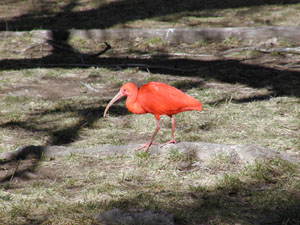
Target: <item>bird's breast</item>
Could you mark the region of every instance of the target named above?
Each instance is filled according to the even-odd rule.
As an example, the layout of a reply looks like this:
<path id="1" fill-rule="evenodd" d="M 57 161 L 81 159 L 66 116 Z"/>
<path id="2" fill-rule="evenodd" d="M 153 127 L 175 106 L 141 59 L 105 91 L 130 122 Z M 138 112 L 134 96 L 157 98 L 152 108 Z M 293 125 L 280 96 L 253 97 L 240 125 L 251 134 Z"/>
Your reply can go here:
<path id="1" fill-rule="evenodd" d="M 126 101 L 126 107 L 131 113 L 138 114 L 144 114 L 148 112 L 146 111 L 145 110 L 139 103 L 139 102 L 136 101 L 134 102 Z"/>

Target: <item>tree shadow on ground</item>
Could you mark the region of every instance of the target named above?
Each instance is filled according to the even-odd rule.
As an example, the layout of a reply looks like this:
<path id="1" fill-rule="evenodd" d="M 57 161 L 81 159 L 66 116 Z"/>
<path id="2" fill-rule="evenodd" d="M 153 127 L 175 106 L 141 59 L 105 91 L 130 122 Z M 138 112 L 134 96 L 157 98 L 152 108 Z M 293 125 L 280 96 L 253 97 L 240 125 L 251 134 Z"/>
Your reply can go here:
<path id="1" fill-rule="evenodd" d="M 247 64 L 240 60 L 218 60 L 206 61 L 194 59 L 187 59 L 161 58 L 155 57 L 148 59 L 144 59 L 124 57 L 115 57 L 103 58 L 93 57 L 89 55 L 82 55 L 85 65 L 74 61 L 75 54 L 72 54 L 72 59 L 64 56 L 66 54 L 56 53 L 45 57 L 37 59 L 6 59 L 0 61 L 0 68 L 3 70 L 30 68 L 80 68 L 99 67 L 110 68 L 114 70 L 139 67 L 142 70 L 149 71 L 153 73 L 177 76 L 198 77 L 207 80 L 213 80 L 231 84 L 242 84 L 254 88 L 265 88 L 270 91 L 272 96 L 291 96 L 300 97 L 300 73 L 296 71 L 270 68 L 258 65 L 253 65 Z M 264 100 L 264 97 L 252 100 Z"/>
<path id="2" fill-rule="evenodd" d="M 282 187 L 282 179 L 287 179 L 286 172 L 285 162 L 276 166 L 271 162 L 256 162 L 266 166 L 268 170 L 257 171 L 257 166 L 247 170 L 249 176 L 253 175 L 255 178 L 249 181 L 243 177 L 233 175 L 231 180 L 230 175 L 224 175 L 225 179 L 215 185 L 213 190 L 208 190 L 201 186 L 191 187 L 190 191 L 172 190 L 172 187 L 164 189 L 149 189 L 149 182 L 136 184 L 134 196 L 131 189 L 130 197 L 123 194 L 110 199 L 106 199 L 102 201 L 96 200 L 86 201 L 69 205 L 63 216 L 74 218 L 70 215 L 79 211 L 82 213 L 97 209 L 99 213 L 116 208 L 129 212 L 137 210 L 144 211 L 150 210 L 163 213 L 172 214 L 174 217 L 176 225 L 203 224 L 255 224 L 291 225 L 300 224 L 300 202 L 299 191 L 296 186 L 294 190 L 288 190 Z M 5 189 L 14 189 L 23 182 L 27 172 L 36 172 L 36 178 L 25 178 L 28 180 L 47 180 L 47 173 L 39 178 L 39 171 L 34 171 L 36 167 L 37 161 L 27 168 L 25 163 L 21 168 L 21 164 L 32 157 L 37 159 L 41 159 L 43 147 L 30 147 L 22 149 L 24 154 L 20 153 L 14 165 L 10 165 L 9 170 L 9 175 L 5 177 L 0 177 L 0 184 Z M 128 188 L 127 183 L 120 182 L 116 187 L 121 189 Z M 184 172 L 177 171 L 177 176 L 184 176 Z M 12 178 L 19 180 L 19 183 L 11 183 Z M 55 179 L 60 177 L 61 174 L 57 174 L 50 179 Z M 116 224 L 111 221 L 116 218 L 112 218 L 107 224 Z M 105 182 L 99 178 L 97 183 Z M 44 215 L 44 218 L 50 217 L 54 215 Z M 291 168 L 287 170 L 292 174 L 298 171 L 291 172 Z M 112 171 L 112 173 L 118 173 L 118 171 Z M 261 176 L 255 176 L 258 172 Z M 0 163 L 1 167 L 6 164 Z M 88 216 L 94 216 L 88 213 Z M 57 166 L 54 162 L 53 166 Z M 270 163 L 271 167 L 267 167 Z M 59 179 L 57 181 L 59 186 Z"/>
<path id="3" fill-rule="evenodd" d="M 16 178 L 19 179 L 26 180 L 30 180 L 30 173 L 34 173 L 37 167 L 40 160 L 42 159 L 43 153 L 42 147 L 34 147 L 28 146 L 30 147 L 26 147 L 21 151 L 17 153 L 19 154 L 14 155 L 7 160 L 2 160 L 0 161 L 1 169 L 2 170 L 0 174 L 0 183 L 8 182 L 11 181 Z"/>
<path id="4" fill-rule="evenodd" d="M 221 186 L 221 190 L 197 192 L 166 192 L 160 194 L 167 195 L 179 197 L 181 202 L 188 202 L 185 204 L 174 203 L 166 208 L 162 206 L 161 201 L 157 200 L 157 196 L 154 198 L 152 193 L 141 191 L 136 198 L 123 198 L 119 200 L 112 200 L 103 206 L 109 209 L 118 208 L 127 212 L 136 209 L 151 210 L 164 213 L 170 213 L 174 215 L 175 225 L 203 224 L 247 224 L 258 225 L 267 224 L 280 225 L 284 224 L 291 225 L 300 224 L 300 197 L 293 198 L 292 193 L 281 191 L 280 197 L 276 196 L 276 190 L 264 190 L 264 187 L 259 191 L 254 190 L 260 187 L 260 184 L 244 184 L 243 188 L 236 190 L 229 186 Z M 258 195 L 260 196 L 267 195 L 267 191 L 270 196 L 274 196 L 274 204 L 270 205 L 269 203 L 264 204 L 249 201 L 251 195 Z M 160 195 L 158 192 L 154 195 Z M 143 205 L 140 209 L 139 205 Z M 103 205 L 101 201 L 100 205 Z"/>
<path id="5" fill-rule="evenodd" d="M 204 61 L 192 59 L 171 59 L 166 56 L 162 57 L 158 57 L 154 55 L 151 59 L 143 59 L 123 57 L 98 58 L 101 52 L 92 54 L 83 54 L 68 44 L 69 34 L 68 29 L 75 28 L 82 28 L 86 29 L 99 28 L 107 28 L 119 23 L 139 19 L 143 19 L 166 15 L 181 12 L 191 12 L 198 10 L 233 8 L 247 6 L 255 6 L 269 4 L 295 4 L 300 2 L 295 0 L 291 0 L 283 2 L 278 0 L 272 1 L 268 0 L 247 2 L 238 0 L 221 2 L 217 1 L 209 1 L 211 2 L 189 0 L 184 2 L 177 0 L 160 1 L 156 0 L 150 2 L 146 0 L 138 1 L 133 0 L 115 1 L 100 5 L 99 8 L 85 11 L 74 11 L 74 8 L 79 7 L 79 1 L 75 0 L 70 0 L 67 4 L 62 7 L 61 12 L 54 13 L 52 10 L 53 5 L 42 1 L 39 7 L 33 9 L 33 11 L 15 18 L 10 21 L 2 21 L 9 24 L 11 30 L 50 29 L 52 38 L 46 41 L 52 46 L 52 51 L 50 55 L 41 58 L 31 59 L 5 59 L 0 61 L 0 70 L 31 68 L 73 68 L 80 67 L 85 68 L 97 66 L 98 67 L 107 67 L 115 69 L 119 68 L 138 67 L 155 73 L 166 74 L 177 76 L 191 76 L 200 77 L 206 79 L 214 79 L 226 83 L 234 84 L 239 83 L 255 88 L 267 88 L 275 96 L 293 96 L 300 97 L 300 73 L 291 71 L 267 68 L 259 65 L 248 65 L 238 60 L 222 60 Z"/>
<path id="6" fill-rule="evenodd" d="M 78 109 L 77 106 L 73 105 L 72 106 L 68 105 L 68 106 L 53 110 L 47 110 L 40 112 L 36 114 L 32 114 L 26 121 L 18 121 L 16 120 L 7 122 L 0 125 L 0 128 L 5 128 L 14 129 L 18 128 L 30 132 L 41 132 L 46 134 L 49 138 L 46 144 L 51 146 L 54 145 L 66 145 L 71 143 L 75 141 L 79 138 L 79 134 L 80 130 L 84 128 L 88 128 L 92 127 L 95 122 L 100 118 L 101 118 L 104 112 L 104 107 L 91 107 L 83 108 L 80 105 Z M 65 126 L 58 129 L 55 127 L 41 128 L 40 123 L 36 121 L 37 117 L 50 115 L 62 113 L 67 113 L 69 112 L 76 113 L 79 119 L 76 123 L 70 126 Z M 129 113 L 124 107 L 116 106 L 110 107 L 110 112 L 113 114 L 124 115 Z"/>
<path id="7" fill-rule="evenodd" d="M 44 132 L 50 137 L 46 145 L 54 146 L 61 145 L 66 145 L 73 142 L 78 139 L 80 130 L 84 128 L 89 128 L 93 126 L 94 122 L 98 120 L 104 114 L 104 107 L 94 107 L 78 108 L 74 105 L 52 110 L 46 110 L 35 115 L 33 114 L 25 121 L 11 121 L 1 124 L 0 128 L 16 129 L 16 128 L 25 130 L 29 132 Z M 30 180 L 35 174 L 40 162 L 43 158 L 44 146 L 27 146 L 19 149 L 17 153 L 13 155 L 7 160 L 0 160 L 0 183 L 4 183 L 9 182 L 15 179 L 22 180 Z M 63 127 L 59 129 L 53 128 L 41 128 L 36 121 L 36 117 L 43 115 L 44 116 L 60 113 L 66 113 L 69 112 L 76 112 L 79 118 L 78 122 L 71 126 Z M 112 106 L 109 111 L 113 114 L 124 115 L 129 112 L 124 107 L 116 106 Z"/>
<path id="8" fill-rule="evenodd" d="M 112 57 L 100 58 L 92 54 L 82 54 L 76 51 L 65 43 L 68 38 L 68 34 L 55 38 L 62 40 L 62 44 L 70 49 L 69 53 L 54 46 L 52 54 L 41 58 L 33 59 L 8 59 L 0 61 L 0 70 L 18 70 L 32 68 L 81 68 L 98 67 L 109 68 L 114 70 L 125 69 L 131 67 L 135 68 L 139 66 L 141 70 L 149 71 L 154 74 L 164 75 L 170 75 L 184 77 L 193 77 L 202 78 L 202 80 L 210 80 L 233 84 L 240 84 L 254 88 L 264 88 L 268 90 L 268 94 L 250 96 L 240 99 L 229 99 L 237 104 L 246 102 L 267 100 L 275 96 L 289 96 L 300 97 L 300 73 L 295 71 L 268 68 L 258 65 L 245 64 L 243 60 L 215 60 L 207 61 L 196 59 L 177 59 L 165 57 L 160 58 L 155 55 L 149 59 L 122 57 Z M 102 116 L 104 109 L 103 107 L 89 107 L 82 109 L 72 106 L 68 108 L 63 108 L 52 111 L 39 112 L 43 114 L 59 113 L 57 110 L 68 112 L 76 112 L 79 118 L 78 122 L 73 125 L 59 129 L 41 129 L 35 121 L 34 117 L 26 121 L 12 121 L 1 125 L 0 127 L 19 128 L 32 132 L 46 132 L 50 138 L 47 144 L 52 145 L 62 145 L 69 144 L 78 139 L 79 131 L 84 127 L 91 127 L 94 122 Z M 204 82 L 179 82 L 176 87 L 184 91 L 193 87 L 202 87 Z M 119 115 L 128 113 L 125 107 L 113 106 L 110 111 Z M 217 101 L 206 103 L 216 106 L 230 100 L 226 97 Z M 81 60 L 85 61 L 82 64 Z"/>
<path id="9" fill-rule="evenodd" d="M 150 1 L 146 0 L 127 0 L 111 1 L 102 4 L 97 8 L 90 9 L 89 7 L 84 8 L 84 6 L 92 3 L 99 5 L 99 2 L 93 1 L 84 1 L 84 4 L 77 0 L 64 1 L 60 8 L 55 2 L 51 3 L 48 1 L 36 1 L 32 2 L 31 10 L 25 14 L 19 16 L 15 16 L 12 20 L 4 20 L 0 21 L 0 30 L 21 31 L 37 29 L 55 29 L 63 27 L 66 29 L 104 29 L 109 28 L 115 25 L 137 20 L 141 20 L 159 17 L 162 17 L 157 20 L 170 20 L 176 22 L 181 16 L 192 15 L 200 17 L 207 14 L 207 10 L 227 9 L 234 8 L 256 6 L 276 4 L 282 5 L 299 3 L 299 0 L 288 0 L 284 1 L 278 0 L 264 0 L 244 1 L 240 0 L 222 1 L 214 0 L 212 1 L 198 0 L 199 1 L 191 0 L 182 1 L 178 0 L 167 0 L 163 1 L 157 0 Z M 168 16 L 177 13 L 183 13 L 173 18 Z M 6 4 L 12 4 L 17 1 L 11 1 Z M 213 11 L 209 14 L 214 17 Z M 77 10 L 81 7 L 84 9 Z"/>

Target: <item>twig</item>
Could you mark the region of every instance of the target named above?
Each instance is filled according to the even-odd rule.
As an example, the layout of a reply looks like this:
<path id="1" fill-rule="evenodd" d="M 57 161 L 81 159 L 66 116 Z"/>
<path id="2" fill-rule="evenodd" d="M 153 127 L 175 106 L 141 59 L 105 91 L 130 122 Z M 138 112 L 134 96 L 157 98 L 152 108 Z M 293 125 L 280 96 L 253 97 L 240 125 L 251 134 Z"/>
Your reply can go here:
<path id="1" fill-rule="evenodd" d="M 295 68 L 300 68 L 300 65 L 291 64 L 281 65 L 277 65 L 279 64 L 275 65 L 275 67 L 282 68 L 292 68 L 290 69 Z"/>
<path id="2" fill-rule="evenodd" d="M 75 53 L 79 59 L 80 59 L 81 63 L 85 64 L 84 60 L 81 53 L 76 49 L 71 46 L 70 45 L 59 42 L 52 40 L 48 39 L 45 41 L 55 48 L 67 51 L 73 53 Z"/>
<path id="3" fill-rule="evenodd" d="M 226 51 L 223 51 L 225 52 L 218 54 L 220 55 L 224 55 L 234 52 L 239 52 L 243 51 L 256 50 L 259 48 L 257 47 L 244 47 L 242 48 L 238 48 L 230 49 Z"/>
<path id="4" fill-rule="evenodd" d="M 215 55 L 207 54 L 199 54 L 183 53 L 163 53 L 161 54 L 146 54 L 140 55 L 140 57 L 144 57 L 145 58 L 154 56 L 163 57 L 215 57 Z"/>
<path id="5" fill-rule="evenodd" d="M 61 42 L 53 40 L 47 39 L 46 38 L 46 43 L 47 43 L 54 47 L 55 48 L 66 51 L 73 53 L 78 53 L 79 51 L 75 49 L 71 46 L 67 44 L 65 44 Z"/>
<path id="6" fill-rule="evenodd" d="M 20 161 L 18 159 L 16 167 L 13 174 L 12 175 L 10 179 L 11 182 L 14 178 L 19 166 Z"/>
<path id="7" fill-rule="evenodd" d="M 228 50 L 222 53 L 221 55 L 225 55 L 234 52 L 247 51 L 252 50 L 264 53 L 270 53 L 275 52 L 279 53 L 284 52 L 289 53 L 300 54 L 300 47 L 290 48 L 289 47 L 285 48 L 274 48 L 266 49 L 258 47 L 244 47 L 242 48 L 237 48 Z"/>
<path id="8" fill-rule="evenodd" d="M 45 41 L 42 43 L 34 44 L 26 48 L 25 48 L 19 52 L 23 53 L 27 51 L 28 51 L 28 50 L 40 45 L 43 45 L 47 42 Z"/>
<path id="9" fill-rule="evenodd" d="M 283 52 L 296 54 L 300 54 L 300 47 L 297 47 L 293 48 L 280 48 L 264 49 L 258 49 L 256 50 L 264 53 L 270 53 L 275 52 L 279 53 Z"/>
<path id="10" fill-rule="evenodd" d="M 88 89 L 98 93 L 100 93 L 100 91 L 92 87 L 88 84 L 81 81 L 80 83 L 84 86 L 88 88 Z"/>

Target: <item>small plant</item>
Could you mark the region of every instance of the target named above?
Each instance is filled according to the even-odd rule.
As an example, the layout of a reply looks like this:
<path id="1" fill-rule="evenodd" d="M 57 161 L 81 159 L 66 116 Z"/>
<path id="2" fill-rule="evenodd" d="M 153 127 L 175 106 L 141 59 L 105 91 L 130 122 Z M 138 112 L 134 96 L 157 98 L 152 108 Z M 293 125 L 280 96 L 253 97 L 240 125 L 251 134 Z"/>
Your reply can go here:
<path id="1" fill-rule="evenodd" d="M 195 156 L 193 152 L 190 151 L 184 152 L 181 153 L 178 149 L 174 148 L 171 148 L 168 155 L 168 160 L 171 162 L 178 162 L 180 161 L 191 162 L 195 160 Z"/>
<path id="2" fill-rule="evenodd" d="M 267 182 L 275 182 L 277 178 L 278 178 L 285 174 L 285 176 L 292 176 L 296 173 L 297 169 L 296 165 L 293 164 L 281 159 L 274 159 L 267 162 L 261 163 L 263 162 L 257 162 L 253 165 L 246 167 L 245 175 L 247 175 L 255 179 Z"/>
<path id="3" fill-rule="evenodd" d="M 227 155 L 219 154 L 218 154 L 211 160 L 210 161 L 207 166 L 211 169 L 216 170 L 226 170 L 230 168 L 232 166 L 231 157 Z"/>
<path id="4" fill-rule="evenodd" d="M 159 38 L 153 38 L 149 39 L 146 39 L 143 41 L 151 47 L 155 46 L 156 45 L 161 44 L 164 42 Z"/>
<path id="5" fill-rule="evenodd" d="M 208 41 L 204 39 L 202 39 L 198 41 L 193 44 L 195 47 L 204 47 L 208 45 Z"/>
<path id="6" fill-rule="evenodd" d="M 171 148 L 170 152 L 169 150 L 168 159 L 169 161 L 176 162 L 183 160 L 184 157 L 182 153 L 180 153 L 178 149 L 174 148 Z"/>
<path id="7" fill-rule="evenodd" d="M 96 188 L 96 193 L 109 193 L 114 191 L 116 187 L 110 183 L 103 183 L 105 184 L 100 184 L 102 185 Z"/>
<path id="8" fill-rule="evenodd" d="M 140 160 L 148 160 L 150 156 L 150 155 L 149 151 L 140 151 L 136 152 L 135 156 Z"/>
<path id="9" fill-rule="evenodd" d="M 190 191 L 195 192 L 206 192 L 207 191 L 207 187 L 202 185 L 198 185 L 194 186 L 190 185 L 189 188 Z"/>
<path id="10" fill-rule="evenodd" d="M 233 36 L 226 38 L 223 42 L 223 44 L 228 45 L 238 45 L 239 43 L 239 41 L 234 37 Z"/>
<path id="11" fill-rule="evenodd" d="M 218 184 L 216 184 L 216 189 L 227 190 L 225 191 L 233 192 L 231 191 L 235 192 L 241 189 L 243 184 L 240 179 L 238 175 L 234 174 L 232 175 L 224 174 L 224 176 L 220 178 Z"/>
<path id="12" fill-rule="evenodd" d="M 32 202 L 30 201 L 26 201 L 22 200 L 17 203 L 13 205 L 12 206 L 9 214 L 11 218 L 16 219 L 18 217 L 27 217 L 30 213 L 32 205 Z"/>

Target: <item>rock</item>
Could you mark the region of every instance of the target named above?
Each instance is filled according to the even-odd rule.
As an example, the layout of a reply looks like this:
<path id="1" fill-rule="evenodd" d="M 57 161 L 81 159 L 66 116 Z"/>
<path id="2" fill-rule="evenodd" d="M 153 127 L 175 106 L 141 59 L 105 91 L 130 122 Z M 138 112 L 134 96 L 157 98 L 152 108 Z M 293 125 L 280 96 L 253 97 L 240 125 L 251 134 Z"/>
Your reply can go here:
<path id="1" fill-rule="evenodd" d="M 167 214 L 163 213 L 153 212 L 149 210 L 145 211 L 142 210 L 126 211 L 116 208 L 109 211 L 106 211 L 100 214 L 95 215 L 94 218 L 97 223 L 104 225 L 147 225 L 173 225 L 175 224 L 173 216 L 171 214 Z"/>
<path id="2" fill-rule="evenodd" d="M 298 163 L 300 159 L 285 153 L 279 152 L 256 145 L 231 145 L 197 142 L 182 142 L 180 143 L 167 145 L 161 148 L 159 145 L 154 145 L 148 150 L 151 154 L 159 156 L 166 156 L 171 149 L 176 149 L 183 154 L 187 154 L 197 160 L 205 162 L 212 160 L 221 155 L 226 157 L 229 163 L 253 163 L 257 161 L 264 161 L 272 159 L 280 158 L 292 163 Z M 102 145 L 96 147 L 84 149 L 82 148 L 76 149 L 60 146 L 29 146 L 21 147 L 14 151 L 0 154 L 0 162 L 26 158 L 31 157 L 39 158 L 43 157 L 52 159 L 56 157 L 65 157 L 71 154 L 81 154 L 87 156 L 100 158 L 120 156 L 127 156 L 136 154 L 135 149 L 140 145 L 123 145 L 119 146 L 111 145 Z M 189 166 L 183 165 L 182 168 L 188 168 Z"/>
<path id="3" fill-rule="evenodd" d="M 257 161 L 264 161 L 273 159 L 280 158 L 289 162 L 294 163 L 298 163 L 299 161 L 297 158 L 284 153 L 279 152 L 259 146 L 255 145 L 229 145 L 209 143 L 199 142 L 182 142 L 175 145 L 167 145 L 163 147 L 161 151 L 167 151 L 173 148 L 178 149 L 179 152 L 185 154 L 192 154 L 199 160 L 203 161 L 207 161 L 211 160 L 220 155 L 225 156 L 233 163 L 253 163 Z"/>
<path id="4" fill-rule="evenodd" d="M 260 46 L 264 46 L 269 47 L 276 45 L 278 43 L 278 39 L 275 37 L 272 38 L 267 40 L 260 43 L 259 44 Z"/>

